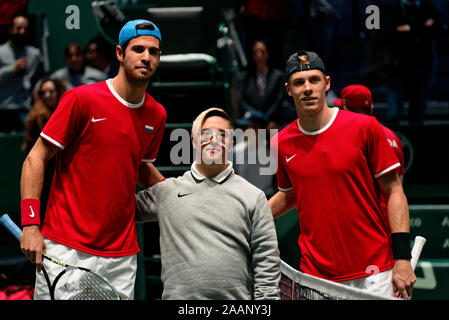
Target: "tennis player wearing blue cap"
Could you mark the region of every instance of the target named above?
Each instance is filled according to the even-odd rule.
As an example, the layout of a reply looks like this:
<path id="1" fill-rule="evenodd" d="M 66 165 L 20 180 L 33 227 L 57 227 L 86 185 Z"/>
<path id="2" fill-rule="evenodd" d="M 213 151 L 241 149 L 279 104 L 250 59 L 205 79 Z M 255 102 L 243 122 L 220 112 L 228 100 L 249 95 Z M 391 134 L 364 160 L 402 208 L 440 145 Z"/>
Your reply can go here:
<path id="1" fill-rule="evenodd" d="M 60 271 L 59 266 L 42 261 L 42 251 L 67 264 L 88 268 L 106 277 L 118 291 L 122 299 L 133 299 L 139 249 L 135 221 L 135 198 L 136 182 L 146 188 L 163 179 L 152 163 L 156 158 L 163 135 L 166 119 L 165 109 L 146 92 L 147 84 L 159 65 L 161 33 L 154 23 L 144 20 L 134 20 L 125 24 L 120 33 L 116 54 L 121 66 L 116 77 L 94 84 L 80 86 L 65 92 L 55 112 L 44 128 L 38 140 L 24 162 L 21 181 L 21 202 L 23 234 L 21 240 L 21 249 L 32 263 L 36 263 L 37 269 L 34 299 L 50 299 L 49 293 L 44 276 L 40 271 L 43 264 L 51 282 Z M 39 209 L 42 184 L 46 163 L 56 154 L 56 169 L 44 221 L 40 229 Z"/>

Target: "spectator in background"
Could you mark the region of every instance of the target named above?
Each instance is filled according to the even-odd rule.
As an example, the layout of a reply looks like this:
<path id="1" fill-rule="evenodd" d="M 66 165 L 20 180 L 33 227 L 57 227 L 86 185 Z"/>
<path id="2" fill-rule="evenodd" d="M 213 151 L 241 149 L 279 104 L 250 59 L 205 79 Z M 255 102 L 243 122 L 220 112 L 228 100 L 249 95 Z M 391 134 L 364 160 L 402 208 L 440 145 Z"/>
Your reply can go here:
<path id="1" fill-rule="evenodd" d="M 11 22 L 14 17 L 20 14 L 26 14 L 28 10 L 28 4 L 29 0 L 2 0 L 0 3 L 0 13 L 1 11 L 0 20 L 0 43 L 5 43 L 8 39 L 8 30 L 10 27 Z"/>
<path id="2" fill-rule="evenodd" d="M 65 90 L 65 88 L 59 81 L 48 78 L 44 78 L 37 84 L 33 93 L 34 101 L 33 105 L 27 117 L 25 125 L 24 140 L 22 146 L 22 150 L 28 154 L 36 141 L 45 125 L 55 110 L 61 97 Z M 55 169 L 55 157 L 48 161 L 44 175 L 43 187 L 42 188 L 40 210 L 40 218 L 42 222 L 44 218 L 51 186 Z"/>
<path id="3" fill-rule="evenodd" d="M 284 45 L 285 33 L 287 24 L 285 19 L 288 14 L 289 6 L 288 0 L 242 0 L 242 6 L 240 12 L 239 21 L 241 22 L 240 29 L 240 36 L 245 47 L 247 54 L 251 54 L 252 49 L 252 45 L 256 39 L 263 37 L 275 48 L 281 48 L 272 52 L 272 65 L 278 68 L 283 68 L 283 54 L 282 49 Z"/>
<path id="4" fill-rule="evenodd" d="M 389 90 L 387 98 L 388 106 L 385 118 L 388 123 L 396 124 L 401 118 L 404 102 L 409 101 L 409 110 L 408 117 L 411 124 L 422 124 L 424 117 L 431 77 L 433 56 L 432 39 L 434 35 L 435 20 L 436 14 L 434 7 L 429 0 L 396 0 L 390 5 L 385 7 L 386 21 L 390 21 L 387 29 L 391 30 L 390 49 L 390 60 L 387 65 L 389 84 Z"/>
<path id="5" fill-rule="evenodd" d="M 25 118 L 31 106 L 31 90 L 40 77 L 44 74 L 44 69 L 40 50 L 30 45 L 27 45 L 29 29 L 29 20 L 26 16 L 18 15 L 12 19 L 9 31 L 9 40 L 0 47 L 0 131 L 4 132 L 15 131 L 23 131 Z"/>
<path id="6" fill-rule="evenodd" d="M 342 89 L 340 98 L 333 101 L 335 105 L 339 106 L 349 111 L 368 115 L 372 115 L 374 108 L 371 91 L 368 87 L 361 85 L 356 84 L 352 85 L 348 85 Z M 401 165 L 398 169 L 398 175 L 402 183 L 405 170 L 404 156 L 402 140 L 390 129 L 384 126 L 382 126 L 389 143 L 392 147 Z"/>
<path id="7" fill-rule="evenodd" d="M 116 59 L 113 59 L 114 51 L 114 47 L 110 45 L 107 41 L 100 37 L 96 37 L 90 41 L 87 46 L 86 55 L 87 65 L 94 68 L 99 70 L 105 74 L 107 78 L 111 78 L 115 77 L 118 71 L 118 64 L 116 63 Z"/>
<path id="8" fill-rule="evenodd" d="M 67 66 L 59 69 L 52 74 L 50 78 L 56 79 L 62 82 L 68 90 L 80 85 L 91 84 L 105 80 L 108 77 L 102 72 L 89 66 L 84 65 L 83 51 L 81 47 L 78 43 L 71 43 L 66 46 L 64 52 L 64 58 Z"/>
<path id="9" fill-rule="evenodd" d="M 340 22 L 344 14 L 345 4 L 345 0 L 311 0 L 309 3 L 309 22 L 307 27 L 308 43 L 313 51 L 317 52 L 329 67 L 330 64 L 332 46 L 338 30 Z"/>
<path id="10" fill-rule="evenodd" d="M 335 105 L 342 107 L 346 110 L 367 115 L 372 115 L 374 107 L 371 92 L 368 87 L 361 85 L 348 85 L 341 92 L 341 98 L 337 99 L 333 101 Z M 405 169 L 405 163 L 404 158 L 403 145 L 399 137 L 390 129 L 382 125 L 386 138 L 393 149 L 401 165 L 397 170 L 398 175 L 402 184 L 404 179 Z M 388 218 L 388 213 L 387 200 L 385 196 L 381 193 L 380 202 L 380 207 L 385 217 L 385 222 Z M 386 224 L 387 229 L 390 231 L 390 226 Z"/>
<path id="11" fill-rule="evenodd" d="M 44 126 L 56 108 L 61 96 L 65 90 L 64 86 L 57 80 L 45 78 L 38 83 L 36 88 L 33 93 L 34 95 L 34 103 L 26 119 L 25 126 L 24 141 L 22 146 L 22 150 L 29 152 L 40 134 Z"/>
<path id="12" fill-rule="evenodd" d="M 268 140 L 269 136 L 259 130 L 265 129 L 267 125 L 266 118 L 260 111 L 255 110 L 246 112 L 243 117 L 235 121 L 236 125 L 244 130 L 245 139 L 237 143 L 234 148 L 234 168 L 235 172 L 260 189 L 264 192 L 267 198 L 271 197 L 274 193 L 273 184 L 274 174 L 265 174 L 260 170 L 267 167 L 274 162 L 274 158 L 266 156 L 267 159 L 261 159 L 259 155 L 270 155 L 270 149 Z M 266 163 L 265 160 L 271 160 Z"/>
<path id="13" fill-rule="evenodd" d="M 243 74 L 241 83 L 239 103 L 240 111 L 242 115 L 248 112 L 258 111 L 262 112 L 267 123 L 267 129 L 273 129 L 278 127 L 279 115 L 279 110 L 283 96 L 283 91 L 284 75 L 281 70 L 270 67 L 269 62 L 270 55 L 267 44 L 264 40 L 256 40 L 253 45 L 252 50 L 252 65 L 250 65 L 248 71 Z"/>

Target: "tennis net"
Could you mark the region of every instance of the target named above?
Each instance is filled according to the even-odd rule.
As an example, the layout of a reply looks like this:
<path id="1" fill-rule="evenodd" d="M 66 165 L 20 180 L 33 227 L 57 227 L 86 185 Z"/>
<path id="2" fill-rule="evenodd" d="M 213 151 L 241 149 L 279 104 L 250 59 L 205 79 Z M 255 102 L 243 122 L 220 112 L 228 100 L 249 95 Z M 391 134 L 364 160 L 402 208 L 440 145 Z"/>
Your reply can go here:
<path id="1" fill-rule="evenodd" d="M 281 283 L 280 281 L 281 297 L 282 300 L 384 300 L 388 298 L 359 289 L 309 275 L 296 270 L 283 261 L 281 261 Z"/>

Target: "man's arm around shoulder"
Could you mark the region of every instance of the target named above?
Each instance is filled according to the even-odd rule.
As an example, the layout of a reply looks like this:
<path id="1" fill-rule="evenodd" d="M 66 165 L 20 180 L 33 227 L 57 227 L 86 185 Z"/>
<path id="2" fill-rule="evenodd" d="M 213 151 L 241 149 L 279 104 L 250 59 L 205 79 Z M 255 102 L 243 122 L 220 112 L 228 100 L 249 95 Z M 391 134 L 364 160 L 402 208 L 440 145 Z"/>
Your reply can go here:
<path id="1" fill-rule="evenodd" d="M 136 221 L 140 223 L 151 221 L 158 221 L 158 211 L 159 205 L 162 200 L 163 191 L 167 191 L 166 187 L 169 182 L 164 178 L 149 187 L 141 191 L 136 194 Z"/>

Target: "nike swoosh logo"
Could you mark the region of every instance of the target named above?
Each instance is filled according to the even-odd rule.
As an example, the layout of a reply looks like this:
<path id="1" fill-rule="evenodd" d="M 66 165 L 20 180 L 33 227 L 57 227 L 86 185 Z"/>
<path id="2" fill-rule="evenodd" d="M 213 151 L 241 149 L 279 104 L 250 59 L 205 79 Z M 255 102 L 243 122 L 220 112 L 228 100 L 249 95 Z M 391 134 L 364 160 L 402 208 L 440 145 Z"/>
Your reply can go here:
<path id="1" fill-rule="evenodd" d="M 97 122 L 107 120 L 107 118 L 95 119 L 93 116 L 91 120 L 93 122 Z"/>
<path id="2" fill-rule="evenodd" d="M 33 209 L 31 205 L 28 207 L 30 207 L 31 213 L 30 215 L 29 213 L 29 217 L 34 218 L 35 216 L 34 210 Z"/>
<path id="3" fill-rule="evenodd" d="M 191 193 L 183 193 L 185 194 L 178 193 L 178 197 L 183 197 L 191 194 L 194 192 L 189 192 Z"/>
<path id="4" fill-rule="evenodd" d="M 287 163 L 297 155 L 295 154 L 289 158 L 286 157 L 285 159 Z"/>

